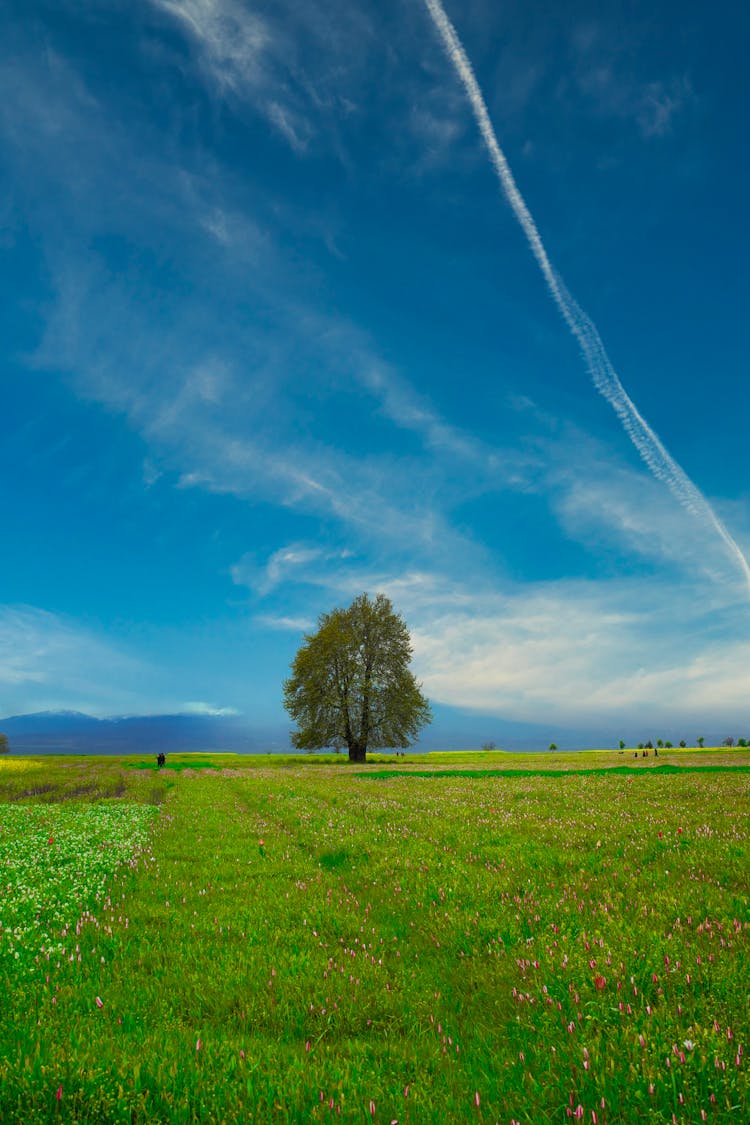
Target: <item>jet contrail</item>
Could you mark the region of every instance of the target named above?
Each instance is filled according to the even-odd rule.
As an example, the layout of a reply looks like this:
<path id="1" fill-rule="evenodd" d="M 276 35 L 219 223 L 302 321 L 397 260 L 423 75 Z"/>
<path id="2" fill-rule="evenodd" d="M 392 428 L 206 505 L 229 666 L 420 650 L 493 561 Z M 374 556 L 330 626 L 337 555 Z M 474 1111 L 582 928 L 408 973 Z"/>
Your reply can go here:
<path id="1" fill-rule="evenodd" d="M 668 452 L 628 395 L 612 365 L 595 324 L 572 296 L 551 263 L 533 218 L 517 186 L 505 156 L 499 145 L 483 96 L 464 48 L 440 0 L 423 0 L 442 39 L 446 51 L 466 91 L 482 137 L 506 198 L 523 231 L 556 305 L 577 341 L 595 386 L 614 409 L 628 435 L 646 464 L 655 476 L 666 484 L 683 507 L 718 533 L 732 558 L 738 564 L 750 590 L 750 566 L 744 554 L 702 493 Z"/>

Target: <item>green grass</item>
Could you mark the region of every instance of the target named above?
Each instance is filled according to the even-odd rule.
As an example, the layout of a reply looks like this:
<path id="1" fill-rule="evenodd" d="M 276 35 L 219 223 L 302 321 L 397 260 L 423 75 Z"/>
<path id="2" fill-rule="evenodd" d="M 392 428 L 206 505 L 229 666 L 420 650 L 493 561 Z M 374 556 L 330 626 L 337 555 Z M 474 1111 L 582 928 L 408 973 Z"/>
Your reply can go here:
<path id="1" fill-rule="evenodd" d="M 673 769 L 623 766 L 619 755 L 464 755 L 384 768 L 293 760 L 169 755 L 170 770 L 133 769 L 125 759 L 8 759 L 0 770 L 0 1122 L 466 1121 L 543 1123 L 573 1120 L 608 1122 L 743 1122 L 747 1120 L 750 1031 L 749 755 L 702 755 L 663 754 Z"/>

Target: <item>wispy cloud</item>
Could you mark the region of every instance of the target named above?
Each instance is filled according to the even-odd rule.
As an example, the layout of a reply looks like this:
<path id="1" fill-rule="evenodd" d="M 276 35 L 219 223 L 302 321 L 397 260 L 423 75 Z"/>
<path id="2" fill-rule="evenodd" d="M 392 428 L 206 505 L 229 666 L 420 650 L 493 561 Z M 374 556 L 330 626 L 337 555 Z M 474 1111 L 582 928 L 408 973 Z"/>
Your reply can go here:
<path id="1" fill-rule="evenodd" d="M 670 454 L 628 395 L 612 365 L 595 324 L 574 299 L 550 261 L 534 220 L 517 186 L 490 120 L 485 101 L 463 47 L 439 0 L 424 0 L 430 15 L 443 41 L 443 45 L 465 89 L 492 164 L 510 206 L 524 234 L 553 299 L 578 344 L 596 388 L 611 405 L 638 452 L 653 474 L 666 484 L 680 504 L 700 522 L 718 535 L 741 573 L 750 593 L 750 565 L 739 547 L 704 496 Z"/>
<path id="2" fill-rule="evenodd" d="M 644 139 L 663 138 L 672 130 L 675 118 L 694 100 L 692 84 L 688 76 L 682 73 L 656 77 L 644 77 L 633 66 L 633 60 L 641 54 L 640 32 L 636 22 L 632 20 L 626 32 L 620 23 L 615 31 L 604 22 L 580 24 L 572 28 L 570 34 L 573 80 L 577 89 L 598 116 L 618 118 L 635 123 Z"/>
<path id="3" fill-rule="evenodd" d="M 284 606 L 320 611 L 347 603 L 363 590 L 385 593 L 405 617 L 414 641 L 416 672 L 432 701 L 524 722 L 602 727 L 621 722 L 655 724 L 676 721 L 714 723 L 718 706 L 726 723 L 740 723 L 745 713 L 746 686 L 743 673 L 750 651 L 730 598 L 706 597 L 696 583 L 655 577 L 646 585 L 637 576 L 630 579 L 564 579 L 523 585 L 479 570 L 472 577 L 432 568 L 373 566 L 371 560 L 314 558 L 310 556 L 287 571 L 275 591 Z M 314 626 L 309 612 L 260 614 L 255 620 L 264 627 L 303 633 Z M 645 533 L 646 515 L 638 534 Z"/>
<path id="4" fill-rule="evenodd" d="M 131 710 L 139 699 L 138 690 L 148 671 L 143 663 L 77 622 L 34 607 L 0 605 L 0 712 L 7 714 L 10 699 L 13 711 L 54 710 L 75 707 L 93 714 L 107 714 Z"/>
<path id="5" fill-rule="evenodd" d="M 236 708 L 230 707 L 221 707 L 214 704 L 201 701 L 191 701 L 184 704 L 180 710 L 185 713 L 215 717 L 227 717 L 239 715 L 240 713 Z"/>
<path id="6" fill-rule="evenodd" d="M 261 115 L 298 156 L 307 153 L 324 133 L 335 152 L 336 116 L 349 112 L 353 105 L 341 88 L 342 71 L 354 77 L 368 35 L 365 17 L 354 6 L 332 10 L 289 3 L 276 3 L 262 14 L 239 0 L 149 0 L 153 7 L 176 22 L 195 47 L 199 64 L 212 90 L 220 97 L 244 101 Z M 304 59 L 311 50 L 319 61 L 314 80 L 311 76 Z"/>
<path id="7" fill-rule="evenodd" d="M 265 58 L 270 48 L 272 36 L 268 25 L 258 14 L 236 0 L 150 0 L 156 7 L 174 17 L 192 38 L 202 52 L 205 64 L 218 89 L 237 91 L 262 85 L 265 71 Z"/>
<path id="8" fill-rule="evenodd" d="M 287 631 L 297 633 L 305 633 L 313 629 L 315 624 L 314 619 L 302 616 L 277 616 L 270 614 L 261 614 L 254 618 L 255 623 L 264 628 L 280 631 Z"/>
<path id="9" fill-rule="evenodd" d="M 650 82 L 642 89 L 635 111 L 640 128 L 645 137 L 662 137 L 671 130 L 674 118 L 692 98 L 692 89 L 689 80 L 685 77 L 667 82 Z"/>

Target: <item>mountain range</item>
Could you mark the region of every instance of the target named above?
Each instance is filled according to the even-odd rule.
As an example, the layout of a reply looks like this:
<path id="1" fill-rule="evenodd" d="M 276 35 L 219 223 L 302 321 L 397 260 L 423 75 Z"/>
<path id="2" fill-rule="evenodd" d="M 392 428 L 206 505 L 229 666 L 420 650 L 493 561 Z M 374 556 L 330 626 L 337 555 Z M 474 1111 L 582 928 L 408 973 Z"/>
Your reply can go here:
<path id="1" fill-rule="evenodd" d="M 246 714 L 217 715 L 186 713 L 143 715 L 98 718 L 81 712 L 65 710 L 16 715 L 0 719 L 0 730 L 9 740 L 11 751 L 23 754 L 148 754 L 185 752 L 290 753 L 289 727 L 282 721 L 275 724 L 258 725 Z M 611 739 L 604 732 L 551 729 L 540 724 L 525 723 L 464 711 L 438 704 L 433 706 L 434 722 L 423 733 L 415 751 L 475 749 L 489 742 L 508 750 L 545 750 L 552 740 L 562 749 L 612 745 Z"/>
<path id="2" fill-rule="evenodd" d="M 12 751 L 27 754 L 56 754 L 69 753 L 84 754 L 171 753 L 183 751 L 220 751 L 240 753 L 278 752 L 289 749 L 288 734 L 281 728 L 265 730 L 250 727 L 246 719 L 240 716 L 222 716 L 187 714 L 175 714 L 98 718 L 75 711 L 45 712 L 0 718 L 0 729 L 7 737 Z"/>

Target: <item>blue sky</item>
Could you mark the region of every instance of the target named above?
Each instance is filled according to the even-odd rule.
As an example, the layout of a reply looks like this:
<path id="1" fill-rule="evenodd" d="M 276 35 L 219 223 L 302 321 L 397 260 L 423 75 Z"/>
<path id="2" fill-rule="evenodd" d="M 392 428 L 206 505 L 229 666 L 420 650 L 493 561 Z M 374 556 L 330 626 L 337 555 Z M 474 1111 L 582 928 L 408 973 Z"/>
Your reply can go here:
<path id="1" fill-rule="evenodd" d="M 441 713 L 616 733 L 625 722 L 673 729 L 740 724 L 748 717 L 750 500 L 747 469 L 748 146 L 747 13 L 738 4 L 464 3 L 444 7 L 475 73 L 474 97 L 441 35 L 438 1 L 299 3 L 220 0 L 8 0 L 0 17 L 1 341 L 0 715 L 65 707 L 102 715 L 178 711 L 236 711 L 261 724 L 284 722 L 280 686 L 303 634 L 323 612 L 365 590 L 387 592 L 412 629 L 417 673 Z M 586 362 L 498 177 L 478 124 L 477 90 L 563 295 L 593 350 Z M 607 394 L 594 327 L 616 374 Z"/>

